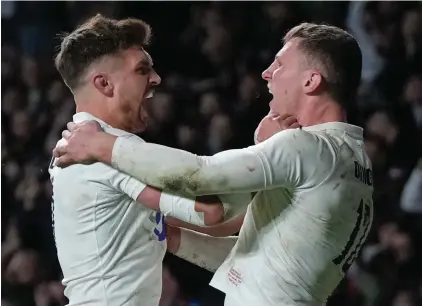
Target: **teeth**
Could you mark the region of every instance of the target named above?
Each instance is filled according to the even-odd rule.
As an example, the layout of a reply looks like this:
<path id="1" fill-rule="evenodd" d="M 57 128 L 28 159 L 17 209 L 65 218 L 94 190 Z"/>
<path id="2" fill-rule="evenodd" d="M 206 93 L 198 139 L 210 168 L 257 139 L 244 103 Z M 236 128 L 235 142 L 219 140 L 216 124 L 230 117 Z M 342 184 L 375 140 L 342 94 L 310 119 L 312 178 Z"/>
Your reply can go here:
<path id="1" fill-rule="evenodd" d="M 148 94 L 144 97 L 148 99 L 153 97 L 154 93 L 155 92 L 152 91 L 148 92 Z"/>

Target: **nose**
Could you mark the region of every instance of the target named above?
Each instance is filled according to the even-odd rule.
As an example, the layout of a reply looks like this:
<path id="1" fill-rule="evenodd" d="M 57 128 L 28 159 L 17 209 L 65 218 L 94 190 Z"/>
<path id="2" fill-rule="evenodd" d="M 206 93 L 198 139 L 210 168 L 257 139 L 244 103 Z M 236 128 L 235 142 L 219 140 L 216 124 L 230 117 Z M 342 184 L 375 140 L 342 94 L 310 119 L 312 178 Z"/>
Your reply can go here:
<path id="1" fill-rule="evenodd" d="M 150 84 L 154 85 L 155 86 L 159 85 L 161 82 L 161 78 L 157 73 L 155 70 L 150 74 Z"/>
<path id="2" fill-rule="evenodd" d="M 262 78 L 263 79 L 267 81 L 270 81 L 271 80 L 272 72 L 271 66 L 270 66 L 265 70 L 263 71 L 261 76 Z"/>

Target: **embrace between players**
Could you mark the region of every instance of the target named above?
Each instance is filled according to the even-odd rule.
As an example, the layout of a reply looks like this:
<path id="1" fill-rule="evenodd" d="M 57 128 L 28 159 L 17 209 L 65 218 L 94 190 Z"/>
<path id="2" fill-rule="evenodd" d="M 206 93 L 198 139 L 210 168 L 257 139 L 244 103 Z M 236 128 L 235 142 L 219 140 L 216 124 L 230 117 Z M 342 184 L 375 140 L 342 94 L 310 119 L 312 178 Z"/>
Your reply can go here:
<path id="1" fill-rule="evenodd" d="M 361 75 L 361 51 L 355 39 L 345 31 L 333 26 L 304 23 L 292 28 L 284 38 L 284 44 L 272 63 L 262 74 L 273 97 L 269 113 L 260 123 L 255 133 L 255 145 L 243 149 L 223 151 L 213 156 L 198 156 L 188 152 L 145 142 L 133 134 L 146 130 L 147 117 L 143 102 L 153 96 L 153 90 L 161 81 L 146 50 L 150 36 L 150 27 L 142 21 L 134 19 L 115 20 L 96 15 L 64 38 L 55 65 L 74 96 L 77 107 L 75 116 L 55 148 L 50 170 L 53 188 L 54 229 L 59 260 L 64 274 L 65 294 L 72 305 L 134 305 L 157 306 L 160 298 L 162 260 L 167 249 L 176 255 L 215 273 L 210 285 L 226 293 L 225 306 L 324 305 L 355 259 L 370 230 L 373 215 L 371 162 L 364 151 L 363 129 L 346 123 L 345 109 L 354 102 Z"/>

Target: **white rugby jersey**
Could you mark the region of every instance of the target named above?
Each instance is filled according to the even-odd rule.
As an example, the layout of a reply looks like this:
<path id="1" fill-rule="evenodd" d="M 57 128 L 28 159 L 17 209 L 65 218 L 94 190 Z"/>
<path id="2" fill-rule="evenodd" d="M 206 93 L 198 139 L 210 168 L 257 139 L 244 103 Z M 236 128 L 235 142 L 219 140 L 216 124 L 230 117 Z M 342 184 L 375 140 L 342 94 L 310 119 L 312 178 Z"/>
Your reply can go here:
<path id="1" fill-rule="evenodd" d="M 113 148 L 113 165 L 150 185 L 160 188 L 186 192 L 195 195 L 258 191 L 247 212 L 237 244 L 212 279 L 211 285 L 227 294 L 230 299 L 244 306 L 315 305 L 323 305 L 342 278 L 359 251 L 367 236 L 372 222 L 373 209 L 372 198 L 373 189 L 371 163 L 364 149 L 363 132 L 361 128 L 341 122 L 331 122 L 299 129 L 281 131 L 262 143 L 243 149 L 225 151 L 209 157 L 197 156 L 187 152 L 147 143 L 131 142 L 119 137 Z"/>
<path id="2" fill-rule="evenodd" d="M 96 163 L 91 165 L 76 164 L 63 169 L 52 166 L 50 170 L 53 187 L 54 230 L 59 259 L 64 277 L 65 294 L 70 300 L 70 305 L 99 306 L 137 305 L 158 306 L 162 288 L 162 262 L 166 249 L 166 240 L 164 222 L 164 217 L 136 202 L 136 198 L 146 185 L 127 175 L 103 163 Z M 96 120 L 108 133 L 124 137 L 138 137 L 134 135 L 112 127 L 87 113 L 77 113 L 74 117 L 74 122 L 78 123 L 88 120 Z"/>
<path id="3" fill-rule="evenodd" d="M 360 128 L 342 123 L 328 123 L 305 128 L 301 130 L 284 132 L 293 134 L 288 143 L 272 143 L 281 149 L 288 145 L 290 152 L 297 154 L 277 167 L 287 167 L 294 185 L 258 192 L 248 209 L 237 243 L 228 257 L 212 278 L 211 284 L 241 305 L 264 305 L 268 306 L 291 305 L 324 305 L 357 255 L 368 234 L 372 221 L 373 210 L 372 201 L 372 176 L 371 163 L 364 151 L 363 132 Z"/>

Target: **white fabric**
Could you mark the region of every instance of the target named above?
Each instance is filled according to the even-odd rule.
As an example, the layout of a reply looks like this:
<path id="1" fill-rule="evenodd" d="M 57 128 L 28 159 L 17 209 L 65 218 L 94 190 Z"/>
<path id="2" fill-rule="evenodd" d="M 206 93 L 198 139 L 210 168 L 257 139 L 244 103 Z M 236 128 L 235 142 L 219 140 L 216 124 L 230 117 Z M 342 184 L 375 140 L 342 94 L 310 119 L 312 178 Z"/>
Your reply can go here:
<path id="1" fill-rule="evenodd" d="M 69 305 L 99 306 L 110 305 L 136 305 L 157 306 L 161 295 L 162 261 L 166 251 L 166 245 L 163 216 L 134 201 L 146 185 L 129 176 L 101 163 L 96 163 L 91 165 L 74 165 L 63 169 L 56 167 L 49 169 L 53 185 L 54 230 L 59 259 L 64 277 L 65 294 L 70 300 Z M 97 120 L 108 133 L 124 137 L 137 137 L 128 133 L 111 127 L 87 113 L 79 113 L 74 116 L 74 121 L 78 123 L 87 120 Z"/>
<path id="2" fill-rule="evenodd" d="M 226 295 L 224 303 L 224 306 L 244 306 L 243 304 L 238 302 L 239 301 L 234 300 L 233 297 L 229 296 Z"/>
<path id="3" fill-rule="evenodd" d="M 200 157 L 186 152 L 152 144 L 128 142 L 119 137 L 113 149 L 113 164 L 124 171 L 151 185 L 161 188 L 174 188 L 193 195 L 259 191 L 249 206 L 237 243 L 223 265 L 218 270 L 210 284 L 231 296 L 242 305 L 323 305 L 345 274 L 342 269 L 351 263 L 365 240 L 371 224 L 373 212 L 372 199 L 372 179 L 371 164 L 364 150 L 363 132 L 361 128 L 344 123 L 333 122 L 300 129 L 282 131 L 260 144 L 243 149 L 225 151 L 210 157 Z"/>
<path id="4" fill-rule="evenodd" d="M 211 282 L 212 286 L 234 297 L 244 306 L 261 305 L 325 305 L 327 299 L 343 277 L 342 265 L 346 262 L 352 262 L 358 250 L 354 251 L 358 244 L 366 239 L 372 219 L 372 180 L 364 180 L 366 184 L 361 179 L 361 172 L 356 169 L 355 162 L 367 169 L 371 169 L 371 164 L 364 151 L 362 129 L 341 123 L 329 123 L 306 128 L 292 133 L 292 137 L 284 143 L 280 141 L 272 143 L 275 148 L 272 154 L 262 153 L 271 158 L 266 160 L 272 167 L 273 178 L 277 178 L 277 172 L 286 176 L 285 187 L 259 192 L 250 205 L 240 233 L 238 242 L 224 263 L 215 274 Z M 334 263 L 345 248 L 355 227 L 358 222 L 356 236 L 348 250 L 338 264 Z M 283 153 L 286 146 L 294 153 L 289 156 Z"/>
<path id="5" fill-rule="evenodd" d="M 235 218 L 241 214 L 244 214 L 247 210 L 247 208 L 252 199 L 252 193 L 234 193 L 232 194 L 219 194 L 218 196 L 224 208 L 224 220 L 226 221 L 231 220 Z"/>
<path id="6" fill-rule="evenodd" d="M 205 226 L 204 219 L 204 213 L 195 211 L 195 199 L 189 198 L 183 198 L 167 193 L 162 193 L 160 199 L 159 207 L 161 212 L 166 216 L 173 217 L 186 222 L 196 225 L 201 226 Z"/>
<path id="7" fill-rule="evenodd" d="M 225 259 L 237 241 L 237 237 L 232 236 L 228 237 L 213 237 L 200 233 L 185 229 L 181 229 L 181 237 L 179 249 L 175 255 L 212 272 L 215 272 Z"/>

